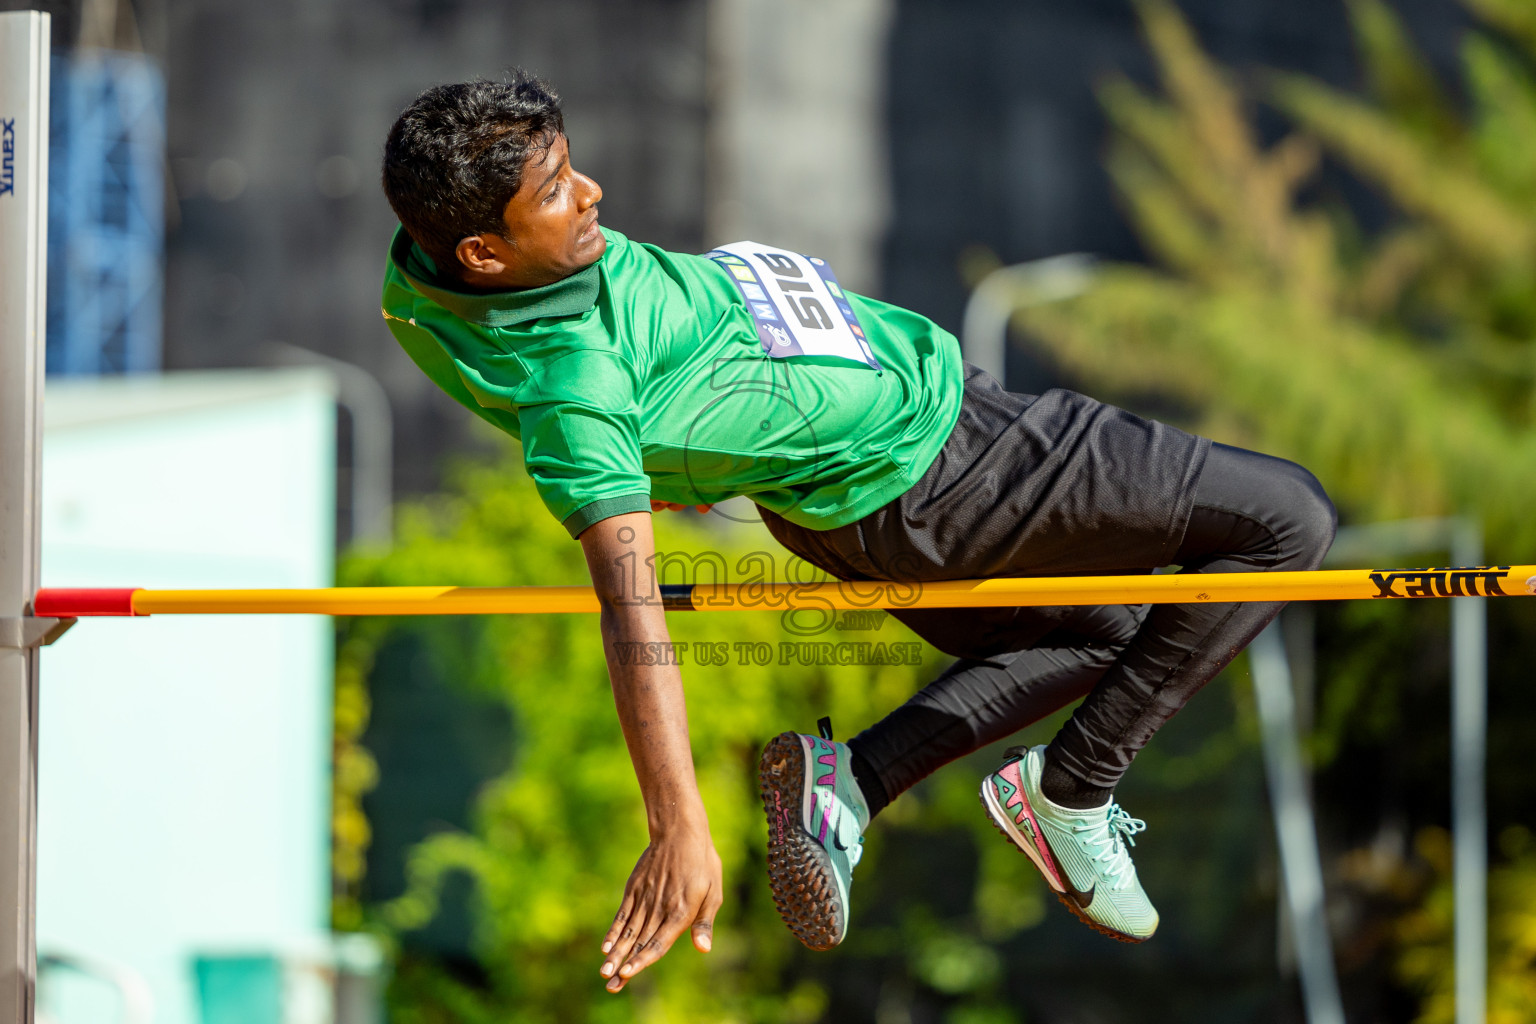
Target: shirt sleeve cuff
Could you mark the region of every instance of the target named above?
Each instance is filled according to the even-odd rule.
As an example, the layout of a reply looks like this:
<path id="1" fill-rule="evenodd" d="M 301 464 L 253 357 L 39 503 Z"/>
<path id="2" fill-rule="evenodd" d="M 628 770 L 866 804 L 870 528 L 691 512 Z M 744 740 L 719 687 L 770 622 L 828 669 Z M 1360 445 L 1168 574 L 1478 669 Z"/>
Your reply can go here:
<path id="1" fill-rule="evenodd" d="M 563 520 L 563 524 L 573 538 L 577 538 L 582 532 L 599 521 L 619 515 L 635 512 L 651 512 L 650 497 L 649 493 L 636 493 L 612 498 L 601 499 L 581 507 Z"/>

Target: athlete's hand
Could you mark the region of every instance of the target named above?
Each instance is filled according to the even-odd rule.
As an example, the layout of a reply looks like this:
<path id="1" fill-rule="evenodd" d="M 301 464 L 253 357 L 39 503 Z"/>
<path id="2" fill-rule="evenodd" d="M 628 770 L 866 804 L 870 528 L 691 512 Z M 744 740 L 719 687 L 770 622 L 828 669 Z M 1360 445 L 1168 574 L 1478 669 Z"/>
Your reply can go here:
<path id="1" fill-rule="evenodd" d="M 689 740 L 685 696 L 677 664 L 643 665 L 617 654 L 628 643 L 669 643 L 664 607 L 654 571 L 634 573 L 634 565 L 654 566 L 655 546 L 651 513 L 634 512 L 599 520 L 579 535 L 601 608 L 600 626 L 618 716 L 644 801 L 650 842 L 627 881 L 621 906 L 601 946 L 605 959 L 600 972 L 611 992 L 619 992 L 632 977 L 662 956 L 682 932 L 691 928 L 695 947 L 706 953 L 711 946 L 713 921 L 722 900 L 721 862 L 711 840 L 707 815 L 698 790 Z"/>
<path id="2" fill-rule="evenodd" d="M 627 882 L 621 907 L 601 946 L 606 958 L 600 970 L 610 992 L 618 992 L 641 971 L 664 955 L 683 931 L 691 929 L 694 947 L 705 954 L 711 950 L 713 921 L 722 903 L 722 866 L 706 826 L 685 828 L 651 840 Z"/>
<path id="3" fill-rule="evenodd" d="M 671 502 L 666 502 L 652 499 L 651 504 L 652 512 L 657 512 L 665 510 L 676 511 L 682 511 L 691 506 L 683 504 Z M 714 506 L 711 504 L 699 504 L 693 506 L 699 513 L 706 513 Z"/>

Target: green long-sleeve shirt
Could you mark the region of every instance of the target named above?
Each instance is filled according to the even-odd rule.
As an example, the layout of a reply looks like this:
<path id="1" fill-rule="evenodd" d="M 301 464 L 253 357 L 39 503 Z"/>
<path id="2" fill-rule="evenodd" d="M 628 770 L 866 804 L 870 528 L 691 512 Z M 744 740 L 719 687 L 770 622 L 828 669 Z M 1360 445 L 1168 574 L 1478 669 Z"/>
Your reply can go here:
<path id="1" fill-rule="evenodd" d="M 921 315 L 840 290 L 826 264 L 747 242 L 700 256 L 670 253 L 604 229 L 609 247 L 599 262 L 547 287 L 497 293 L 472 293 L 444 277 L 401 229 L 391 244 L 382 297 L 383 314 L 400 345 L 433 381 L 467 408 L 522 441 L 525 464 L 549 510 L 576 536 L 601 518 L 649 509 L 650 499 L 697 505 L 742 495 L 809 529 L 831 529 L 853 522 L 902 494 L 927 470 L 954 426 L 962 398 L 962 368 L 957 340 Z"/>

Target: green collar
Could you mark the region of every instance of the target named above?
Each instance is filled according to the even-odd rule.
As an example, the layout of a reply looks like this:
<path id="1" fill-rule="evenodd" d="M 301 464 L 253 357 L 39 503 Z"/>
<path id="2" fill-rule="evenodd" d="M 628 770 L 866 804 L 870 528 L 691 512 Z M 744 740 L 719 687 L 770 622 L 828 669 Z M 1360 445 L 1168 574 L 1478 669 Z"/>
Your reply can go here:
<path id="1" fill-rule="evenodd" d="M 507 328 L 542 318 L 578 315 L 593 309 L 598 295 L 600 280 L 599 261 L 558 282 L 535 288 L 486 293 L 464 291 L 457 282 L 449 283 L 437 271 L 434 261 L 413 242 L 402 226 L 397 229 L 390 248 L 391 261 L 420 293 L 467 322 L 489 328 Z"/>

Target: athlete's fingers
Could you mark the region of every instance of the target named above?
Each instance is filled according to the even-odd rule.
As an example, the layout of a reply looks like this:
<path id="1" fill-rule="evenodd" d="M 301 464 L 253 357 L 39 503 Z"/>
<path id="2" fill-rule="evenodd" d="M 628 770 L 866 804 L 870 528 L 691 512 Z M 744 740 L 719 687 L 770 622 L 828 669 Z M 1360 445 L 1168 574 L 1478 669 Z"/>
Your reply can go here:
<path id="1" fill-rule="evenodd" d="M 685 926 L 681 921 L 686 915 L 678 904 L 682 901 L 679 897 L 673 897 L 671 908 L 661 905 L 667 897 L 659 891 L 649 910 L 645 926 L 638 930 L 638 940 L 630 952 L 629 959 L 620 966 L 620 973 L 628 978 L 646 963 L 652 962 L 668 949 L 672 942 Z"/>
<path id="2" fill-rule="evenodd" d="M 620 967 L 618 977 L 613 980 L 623 984 L 631 980 L 640 972 L 666 954 L 677 938 L 687 929 L 690 915 L 679 897 L 669 913 L 663 917 L 659 914 L 653 914 L 651 920 L 656 926 L 647 930 L 631 952 L 630 959 Z M 609 988 L 614 991 L 618 990 L 611 981 Z"/>
<path id="3" fill-rule="evenodd" d="M 625 957 L 612 957 L 619 965 L 610 976 L 606 986 L 609 992 L 619 992 L 639 970 L 666 951 L 663 947 L 658 953 L 655 948 L 659 945 L 664 917 L 657 906 L 644 907 L 646 914 L 644 923 L 637 927 L 632 942 L 625 947 Z"/>
<path id="4" fill-rule="evenodd" d="M 638 891 L 626 924 L 614 944 L 600 973 L 610 979 L 609 990 L 616 992 L 622 988 L 624 982 L 633 971 L 626 972 L 626 965 L 640 952 L 646 949 L 666 916 L 658 905 L 664 897 L 665 885 L 658 886 L 653 879 L 648 878 L 638 883 L 633 877 L 629 886 Z M 642 861 L 648 872 L 656 865 Z M 641 875 L 641 865 L 637 865 L 636 876 Z"/>
<path id="5" fill-rule="evenodd" d="M 722 884 L 719 858 L 706 834 L 704 843 L 665 841 L 660 845 L 647 847 L 627 883 L 625 901 L 627 912 L 622 924 L 616 919 L 617 937 L 610 940 L 601 972 L 609 992 L 620 992 L 632 978 L 667 953 L 680 935 L 696 925 L 702 926 L 706 948 L 711 939 L 713 919 L 721 903 Z"/>
<path id="6" fill-rule="evenodd" d="M 602 950 L 606 958 L 600 969 L 600 975 L 605 978 L 613 976 L 624 961 L 630 946 L 638 935 L 640 926 L 644 924 L 645 914 L 636 893 L 637 888 L 633 876 L 626 885 L 624 896 L 620 909 L 602 943 Z"/>
<path id="7" fill-rule="evenodd" d="M 620 907 L 609 929 L 603 939 L 601 948 L 605 955 L 611 952 L 635 906 L 635 899 L 632 886 L 627 884 Z"/>
<path id="8" fill-rule="evenodd" d="M 611 991 L 617 991 L 622 986 L 621 973 L 624 965 L 642 945 L 642 937 L 650 926 L 646 907 L 641 905 L 636 907 L 616 939 L 600 970 L 601 976 L 610 980 L 609 987 Z"/>
<path id="9" fill-rule="evenodd" d="M 666 871 L 658 860 L 656 847 L 648 845 L 641 854 L 625 885 L 623 903 L 604 942 L 605 960 L 600 969 L 601 976 L 619 984 L 609 986 L 610 991 L 618 991 L 623 985 L 619 975 L 622 966 L 633 953 L 633 948 L 642 935 L 655 928 L 653 921 L 662 918 L 655 906 L 665 887 L 655 876 Z"/>
<path id="10" fill-rule="evenodd" d="M 723 898 L 718 889 L 712 889 L 691 928 L 693 942 L 696 949 L 703 953 L 709 953 L 712 948 L 712 935 L 714 919 L 722 904 Z"/>
<path id="11" fill-rule="evenodd" d="M 615 978 L 617 986 L 610 982 L 609 991 L 617 991 L 640 972 L 666 954 L 677 940 L 701 914 L 701 908 L 708 904 L 710 895 L 717 886 L 713 884 L 706 888 L 701 899 L 696 888 L 691 894 L 686 883 L 679 885 L 677 879 L 653 891 L 653 899 L 649 902 L 647 923 L 639 932 L 639 940 L 630 951 L 629 959 L 622 963 Z"/>

